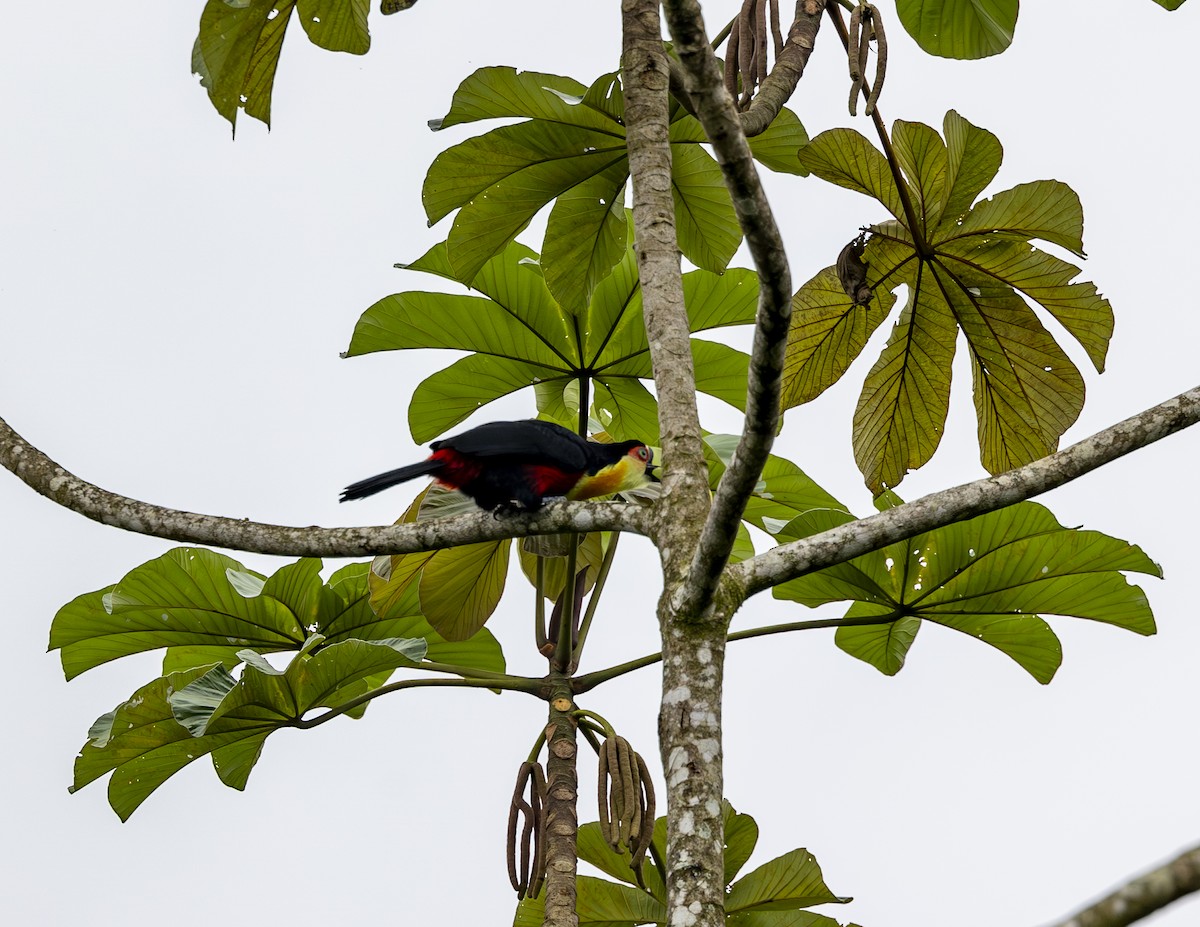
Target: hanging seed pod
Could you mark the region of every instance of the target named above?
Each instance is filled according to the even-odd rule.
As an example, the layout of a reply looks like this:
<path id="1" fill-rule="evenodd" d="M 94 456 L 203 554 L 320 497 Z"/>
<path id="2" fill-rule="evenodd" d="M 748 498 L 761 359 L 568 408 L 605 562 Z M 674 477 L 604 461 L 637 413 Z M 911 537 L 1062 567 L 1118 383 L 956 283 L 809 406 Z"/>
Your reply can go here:
<path id="1" fill-rule="evenodd" d="M 617 734 L 605 739 L 599 750 L 598 779 L 598 808 L 601 833 L 615 853 L 623 853 L 627 847 L 631 855 L 631 867 L 641 882 L 641 866 L 653 835 L 655 804 L 653 784 L 648 765 L 631 747 L 627 741 Z"/>
<path id="2" fill-rule="evenodd" d="M 545 879 L 546 859 L 545 855 L 546 803 L 547 784 L 544 771 L 539 763 L 527 761 L 520 766 L 509 810 L 507 834 L 507 862 L 510 881 L 519 898 L 536 897 Z M 518 822 L 522 822 L 518 838 Z"/>
<path id="3" fill-rule="evenodd" d="M 847 52 L 850 76 L 852 83 L 849 100 L 850 115 L 856 115 L 858 96 L 865 85 L 865 74 L 870 43 L 873 39 L 877 44 L 877 54 L 875 78 L 868 87 L 865 115 L 873 115 L 885 76 L 887 59 L 887 44 L 882 22 L 878 9 L 869 3 L 861 3 L 852 10 L 849 24 Z"/>
<path id="4" fill-rule="evenodd" d="M 768 54 L 773 40 L 776 60 L 782 54 L 785 42 L 780 28 L 779 0 L 745 0 L 732 26 L 726 51 L 724 79 L 726 88 L 739 110 L 744 111 L 750 107 L 755 90 L 766 80 L 768 73 Z"/>

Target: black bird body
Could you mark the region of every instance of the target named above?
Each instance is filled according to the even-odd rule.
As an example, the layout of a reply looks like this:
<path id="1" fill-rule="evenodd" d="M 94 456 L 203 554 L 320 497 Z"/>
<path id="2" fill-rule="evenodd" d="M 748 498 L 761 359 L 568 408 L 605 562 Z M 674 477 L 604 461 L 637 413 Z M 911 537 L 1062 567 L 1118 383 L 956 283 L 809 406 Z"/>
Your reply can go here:
<path id="1" fill-rule="evenodd" d="M 652 479 L 652 451 L 642 442 L 634 440 L 610 444 L 590 441 L 555 423 L 533 420 L 488 423 L 431 444 L 432 455 L 425 460 L 354 483 L 342 492 L 341 501 L 363 498 L 395 485 L 421 476 L 432 476 L 442 485 L 462 491 L 489 512 L 510 509 L 537 511 L 548 497 L 564 496 L 571 499 L 585 499 L 633 488 Z"/>

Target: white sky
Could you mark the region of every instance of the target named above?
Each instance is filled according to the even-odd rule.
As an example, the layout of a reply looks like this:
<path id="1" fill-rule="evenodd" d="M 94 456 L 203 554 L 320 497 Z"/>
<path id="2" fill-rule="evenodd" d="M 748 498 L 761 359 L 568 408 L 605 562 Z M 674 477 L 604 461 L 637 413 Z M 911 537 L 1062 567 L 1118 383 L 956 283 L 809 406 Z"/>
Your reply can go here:
<path id="1" fill-rule="evenodd" d="M 617 3 L 504 4 L 431 0 L 387 20 L 373 15 L 375 48 L 362 59 L 312 49 L 294 22 L 277 80 L 272 133 L 246 119 L 235 143 L 187 69 L 201 2 L 9 6 L 0 62 L 0 162 L 5 174 L 0 277 L 0 415 L 64 466 L 110 490 L 181 508 L 288 524 L 383 524 L 405 506 L 404 490 L 339 508 L 336 492 L 348 482 L 417 457 L 404 420 L 410 388 L 448 358 L 405 354 L 339 361 L 357 315 L 379 296 L 434 283 L 393 269 L 446 234 L 425 228 L 419 186 L 431 157 L 472 130 L 428 133 L 424 121 L 444 114 L 454 87 L 477 66 L 504 64 L 591 79 L 617 62 Z M 1194 712 L 1200 632 L 1194 596 L 1198 428 L 1043 498 L 1061 520 L 1136 541 L 1165 566 L 1167 582 L 1146 581 L 1161 633 L 1150 639 L 1076 620 L 1053 620 L 1066 652 L 1057 680 L 1043 688 L 997 651 L 927 626 L 901 675 L 891 680 L 836 651 L 829 631 L 751 641 L 731 647 L 726 702 L 727 796 L 763 829 L 753 866 L 799 845 L 814 851 L 833 890 L 858 899 L 832 915 L 870 926 L 1034 925 L 1057 918 L 1125 877 L 1200 840 Z M 300 927 L 352 919 L 508 924 L 513 906 L 501 855 L 508 793 L 544 716 L 537 702 L 476 692 L 405 692 L 376 703 L 365 719 L 272 736 L 244 794 L 225 789 L 203 761 L 170 780 L 123 826 L 107 806 L 102 782 L 70 797 L 71 762 L 92 721 L 158 672 L 155 657 L 124 659 L 67 684 L 45 643 L 52 614 L 75 595 L 107 585 L 172 545 L 102 527 L 50 504 L 13 479 L 0 479 L 0 559 L 10 633 L 0 691 L 8 712 L 1 774 L 0 913 L 12 924 L 143 924 L 167 916 L 180 927 L 266 915 Z M 1091 4 L 1025 3 L 1013 50 L 989 62 L 951 63 L 920 55 L 894 20 L 884 116 L 939 124 L 947 107 L 999 135 L 1007 156 L 994 190 L 1053 176 L 1079 191 L 1086 211 L 1087 274 L 1113 302 L 1119 321 L 1105 376 L 1088 375 L 1089 399 L 1073 440 L 1197 384 L 1199 325 L 1190 283 L 1197 190 L 1190 60 L 1196 5 L 1168 15 L 1150 1 L 1093 0 Z M 874 347 L 840 386 L 789 418 L 778 448 L 862 514 L 870 505 L 849 453 L 849 414 Z M 880 218 L 867 199 L 811 181 L 772 178 L 797 284 L 827 264 L 858 226 Z M 655 650 L 656 557 L 646 543 L 629 539 L 588 657 L 591 670 Z M 811 132 L 849 123 L 842 56 L 827 26 L 793 105 Z M 947 440 L 932 464 L 900 487 L 907 498 L 979 476 L 966 372 L 959 375 Z M 586 699 L 653 756 L 658 674 L 647 669 Z M 511 598 L 491 622 L 515 671 L 539 672 L 527 638 L 528 585 L 510 576 Z M 760 595 L 737 616 L 737 627 L 817 616 Z M 1192 924 L 1200 904 L 1192 900 L 1158 917 L 1158 927 Z M 531 398 L 487 410 L 478 420 L 531 414 Z M 708 403 L 705 423 L 727 431 L 736 418 Z M 592 773 L 583 771 L 581 819 L 591 819 Z M 732 14 L 727 0 L 709 5 L 713 25 Z M 284 561 L 241 558 L 264 572 Z"/>

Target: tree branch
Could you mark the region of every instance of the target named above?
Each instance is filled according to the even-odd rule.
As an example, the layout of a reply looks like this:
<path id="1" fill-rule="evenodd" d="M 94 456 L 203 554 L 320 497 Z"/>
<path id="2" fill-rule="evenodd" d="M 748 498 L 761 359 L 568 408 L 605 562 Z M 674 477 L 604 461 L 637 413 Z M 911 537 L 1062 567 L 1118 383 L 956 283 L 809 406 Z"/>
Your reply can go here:
<path id="1" fill-rule="evenodd" d="M 896 621 L 895 615 L 816 619 L 752 628 L 728 634 L 727 641 L 731 642 L 782 633 L 804 630 L 882 625 Z M 583 694 L 610 680 L 663 661 L 662 651 L 576 677 L 572 681 L 574 694 Z"/>
<path id="2" fill-rule="evenodd" d="M 690 510 L 708 505 L 707 476 L 703 462 L 690 333 L 683 294 L 675 220 L 670 138 L 667 58 L 662 42 L 658 0 L 622 0 L 622 72 L 628 152 L 632 182 L 635 242 L 645 319 L 657 397 L 665 468 L 659 509 L 662 527 L 670 535 L 684 531 L 694 539 L 695 513 Z M 678 507 L 681 503 L 690 508 L 687 517 Z M 679 550 L 680 544 L 666 544 L 664 548 Z"/>
<path id="3" fill-rule="evenodd" d="M 210 545 L 227 549 L 284 556 L 349 557 L 417 552 L 492 540 L 533 535 L 606 530 L 650 534 L 649 511 L 633 504 L 578 502 L 555 503 L 535 513 L 496 518 L 485 512 L 394 526 L 339 528 L 277 526 L 240 519 L 192 513 L 143 502 L 104 490 L 71 474 L 25 440 L 0 418 L 0 464 L 40 494 L 62 506 L 98 522 L 141 534 L 182 542 Z"/>
<path id="4" fill-rule="evenodd" d="M 1133 879 L 1098 902 L 1077 912 L 1066 920 L 1057 923 L 1052 927 L 1125 927 L 1167 906 L 1185 896 L 1200 890 L 1200 846 L 1190 849 L 1164 865 Z"/>
<path id="5" fill-rule="evenodd" d="M 502 679 L 493 678 L 425 679 L 406 679 L 385 685 L 356 697 L 312 718 L 294 720 L 288 726 L 304 729 L 309 729 L 325 723 L 355 708 L 365 704 L 381 696 L 405 689 L 416 688 L 452 688 L 457 687 L 499 689 L 538 694 L 544 685 L 543 681 L 524 677 L 506 677 Z"/>
<path id="6" fill-rule="evenodd" d="M 740 223 L 760 278 L 760 295 L 750 364 L 745 426 L 733 457 L 720 482 L 689 569 L 688 582 L 677 590 L 679 613 L 693 612 L 712 597 L 732 548 L 741 515 L 771 451 L 780 412 L 780 389 L 791 310 L 790 274 L 782 241 L 761 184 L 734 104 L 726 90 L 712 48 L 708 42 L 697 0 L 665 0 L 664 8 L 679 57 L 689 80 L 688 91 L 720 164 Z M 815 37 L 823 4 L 812 2 L 812 15 L 802 21 Z"/>
<path id="7" fill-rule="evenodd" d="M 747 597 L 793 578 L 846 561 L 926 531 L 972 518 L 1039 495 L 1200 421 L 1200 386 L 1105 429 L 1063 450 L 1006 473 L 947 489 L 883 512 L 768 551 L 730 568 L 731 579 L 742 582 Z"/>

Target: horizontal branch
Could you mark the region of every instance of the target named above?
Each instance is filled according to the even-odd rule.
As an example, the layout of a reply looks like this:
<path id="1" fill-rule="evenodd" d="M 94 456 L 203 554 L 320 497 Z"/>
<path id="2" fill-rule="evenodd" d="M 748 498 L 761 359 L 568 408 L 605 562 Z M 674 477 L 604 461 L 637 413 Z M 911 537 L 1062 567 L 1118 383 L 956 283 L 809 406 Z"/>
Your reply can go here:
<path id="1" fill-rule="evenodd" d="M 734 642 L 758 637 L 804 630 L 870 626 L 888 624 L 896 620 L 896 615 L 815 619 L 746 629 L 728 634 L 727 641 Z M 578 694 L 584 693 L 607 681 L 660 662 L 663 656 L 662 651 L 577 677 L 573 680 L 573 693 Z"/>
<path id="2" fill-rule="evenodd" d="M 1186 895 L 1200 891 L 1200 846 L 1189 849 L 1164 865 L 1133 879 L 1106 897 L 1058 923 L 1053 927 L 1125 927 L 1162 909 Z"/>
<path id="3" fill-rule="evenodd" d="M 968 519 L 1037 496 L 1200 421 L 1200 386 L 1129 418 L 1063 450 L 1005 473 L 941 491 L 886 511 L 767 551 L 729 569 L 734 580 L 741 582 L 747 597 L 799 576 L 846 561 L 929 530 Z"/>
<path id="4" fill-rule="evenodd" d="M 614 531 L 649 532 L 649 512 L 634 504 L 579 502 L 552 503 L 536 513 L 495 517 L 483 511 L 444 519 L 389 526 L 337 528 L 279 526 L 240 519 L 194 513 L 146 503 L 105 490 L 70 473 L 26 441 L 0 417 L 0 464 L 44 497 L 90 519 L 136 533 L 187 543 L 209 545 L 234 550 L 283 556 L 328 557 L 356 557 L 424 551 L 507 538 L 571 532 Z"/>
<path id="5" fill-rule="evenodd" d="M 542 680 L 519 677 L 500 678 L 420 679 L 406 679 L 385 685 L 356 697 L 312 718 L 295 720 L 289 726 L 306 729 L 318 726 L 377 698 L 399 690 L 415 688 L 452 688 L 456 687 L 498 689 L 536 694 L 545 684 Z"/>

